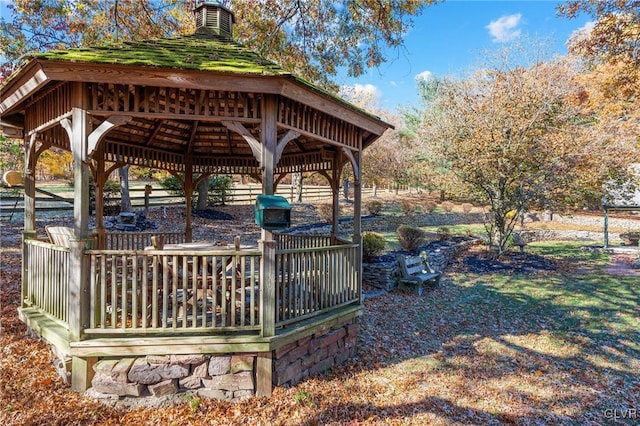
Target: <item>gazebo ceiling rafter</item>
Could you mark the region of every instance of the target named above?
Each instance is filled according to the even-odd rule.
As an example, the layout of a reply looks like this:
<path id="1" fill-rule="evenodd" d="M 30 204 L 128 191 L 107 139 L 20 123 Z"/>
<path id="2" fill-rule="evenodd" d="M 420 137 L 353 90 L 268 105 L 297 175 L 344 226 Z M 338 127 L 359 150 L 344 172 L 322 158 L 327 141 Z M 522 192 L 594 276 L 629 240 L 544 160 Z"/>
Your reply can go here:
<path id="1" fill-rule="evenodd" d="M 264 94 L 208 89 L 139 86 L 130 84 L 92 83 L 88 86 L 90 94 L 90 105 L 87 112 L 95 129 L 111 121 L 127 122 L 113 127 L 105 137 L 111 145 L 140 145 L 167 153 L 170 158 L 182 158 L 174 155 L 217 156 L 221 155 L 259 158 L 260 147 L 261 99 Z M 324 149 L 327 153 L 343 147 L 358 151 L 371 134 L 356 125 L 300 102 L 280 96 L 277 113 L 278 138 L 287 137 L 287 142 L 280 145 L 277 158 L 295 154 L 298 161 L 309 157 L 296 154 L 314 152 Z M 26 134 L 38 133 L 40 138 L 47 134 L 46 140 L 53 146 L 69 150 L 65 132 L 49 131 L 71 116 L 71 108 L 69 102 L 56 102 L 56 99 L 67 99 L 73 83 L 52 82 L 44 91 L 27 104 Z M 126 156 L 124 162 L 128 164 L 155 163 L 151 161 L 133 160 L 132 156 Z M 171 159 L 154 160 L 166 165 Z M 309 170 L 315 166 L 309 165 L 300 169 Z M 94 151 L 109 156 L 105 150 Z"/>

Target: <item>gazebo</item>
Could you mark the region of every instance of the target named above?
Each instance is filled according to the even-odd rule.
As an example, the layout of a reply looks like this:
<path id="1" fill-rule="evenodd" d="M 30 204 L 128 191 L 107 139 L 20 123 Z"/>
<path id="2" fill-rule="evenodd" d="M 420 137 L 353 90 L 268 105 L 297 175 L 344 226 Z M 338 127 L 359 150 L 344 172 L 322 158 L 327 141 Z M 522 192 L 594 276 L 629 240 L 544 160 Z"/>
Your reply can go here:
<path id="1" fill-rule="evenodd" d="M 348 359 L 355 351 L 357 320 L 362 310 L 361 279 L 361 152 L 392 126 L 271 63 L 232 40 L 233 13 L 215 2 L 203 2 L 195 9 L 197 28 L 195 35 L 34 54 L 0 86 L 0 124 L 6 133 L 25 139 L 25 202 L 21 318 L 29 328 L 50 343 L 66 364 L 72 388 L 80 392 L 92 387 L 103 393 L 138 396 L 191 389 L 205 396 L 230 399 L 252 395 L 270 395 L 273 386 L 289 384 Z M 262 193 L 268 197 L 287 173 L 315 171 L 327 179 L 333 190 L 333 227 L 329 236 L 309 236 L 278 233 L 276 227 L 264 226 L 259 241 L 225 246 L 191 241 L 191 194 L 199 181 L 217 173 L 249 175 L 262 182 Z M 102 189 L 110 173 L 127 164 L 165 170 L 179 178 L 186 195 L 185 232 L 170 234 L 107 232 L 102 224 Z M 74 160 L 74 226 L 69 235 L 60 239 L 41 240 L 36 229 L 35 168 L 40 154 L 53 147 L 72 152 Z M 337 237 L 340 174 L 346 165 L 352 168 L 354 179 L 354 231 L 350 242 Z M 89 229 L 89 196 L 90 174 L 96 185 L 96 229 Z"/>
<path id="2" fill-rule="evenodd" d="M 601 203 L 604 213 L 604 248 L 609 248 L 609 212 L 640 212 L 640 189 L 635 186 L 633 180 L 622 184 L 623 185 L 611 183 L 605 187 L 605 192 Z M 633 164 L 629 166 L 630 176 L 637 181 L 640 181 L 640 164 Z M 640 236 L 640 230 L 633 230 L 633 234 Z M 635 245 L 638 246 L 637 238 L 630 238 L 630 240 L 635 240 Z M 631 237 L 631 232 L 626 234 Z"/>

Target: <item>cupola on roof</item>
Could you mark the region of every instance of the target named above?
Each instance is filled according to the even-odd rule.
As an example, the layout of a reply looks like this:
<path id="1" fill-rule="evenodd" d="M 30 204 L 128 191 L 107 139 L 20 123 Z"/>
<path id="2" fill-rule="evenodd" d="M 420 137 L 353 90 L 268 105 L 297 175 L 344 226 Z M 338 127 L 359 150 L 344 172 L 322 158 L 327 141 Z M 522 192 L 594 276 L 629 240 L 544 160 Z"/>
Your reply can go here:
<path id="1" fill-rule="evenodd" d="M 196 25 L 196 34 L 208 34 L 216 36 L 221 39 L 230 41 L 233 37 L 233 24 L 235 21 L 235 16 L 230 10 L 217 1 L 204 0 L 199 2 L 194 9 Z"/>

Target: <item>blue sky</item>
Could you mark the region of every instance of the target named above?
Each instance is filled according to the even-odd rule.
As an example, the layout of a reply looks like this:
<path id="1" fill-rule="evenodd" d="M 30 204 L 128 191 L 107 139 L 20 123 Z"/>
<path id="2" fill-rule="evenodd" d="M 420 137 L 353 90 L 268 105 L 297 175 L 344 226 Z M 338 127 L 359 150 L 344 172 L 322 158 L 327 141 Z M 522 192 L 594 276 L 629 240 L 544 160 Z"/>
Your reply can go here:
<path id="1" fill-rule="evenodd" d="M 555 8 L 561 1 L 517 1 L 447 0 L 425 9 L 421 16 L 414 18 L 415 25 L 406 35 L 404 49 L 388 52 L 389 61 L 377 68 L 371 69 L 364 75 L 356 79 L 339 76 L 337 82 L 341 85 L 372 92 L 380 107 L 394 111 L 400 106 L 415 105 L 419 103 L 416 91 L 415 76 L 426 72 L 441 77 L 448 75 L 463 75 L 480 62 L 483 50 L 498 48 L 501 44 L 524 36 L 535 37 L 541 36 L 552 40 L 554 51 L 561 54 L 566 53 L 566 41 L 573 32 L 585 26 L 588 22 L 587 16 L 571 20 L 557 16 Z M 0 0 L 0 14 L 8 20 L 10 16 L 5 6 L 13 0 Z"/>
<path id="2" fill-rule="evenodd" d="M 496 49 L 502 44 L 524 36 L 535 37 L 542 36 L 552 41 L 554 53 L 566 54 L 566 42 L 573 32 L 585 26 L 589 20 L 586 16 L 571 20 L 557 16 L 555 8 L 560 1 L 461 1 L 449 0 L 426 8 L 422 15 L 414 19 L 415 27 L 405 36 L 405 50 L 398 52 L 390 52 L 390 61 L 356 79 L 343 77 L 338 82 L 345 86 L 357 86 L 358 90 L 373 91 L 380 107 L 394 111 L 399 106 L 420 103 L 416 94 L 415 76 L 425 72 L 441 77 L 448 75 L 459 76 L 465 74 L 480 63 L 482 52 L 488 49 Z"/>

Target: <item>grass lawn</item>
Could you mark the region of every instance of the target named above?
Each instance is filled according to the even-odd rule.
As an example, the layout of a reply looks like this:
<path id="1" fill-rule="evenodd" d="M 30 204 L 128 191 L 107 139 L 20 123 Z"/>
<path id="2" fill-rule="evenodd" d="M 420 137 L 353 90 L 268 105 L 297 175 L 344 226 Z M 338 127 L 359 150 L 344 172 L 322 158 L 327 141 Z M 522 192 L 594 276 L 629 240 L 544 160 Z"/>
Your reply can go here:
<path id="1" fill-rule="evenodd" d="M 441 287 L 431 292 L 423 300 L 395 294 L 369 301 L 365 319 L 365 336 L 375 344 L 365 346 L 364 356 L 373 356 L 378 351 L 386 354 L 375 360 L 381 367 L 370 372 L 373 376 L 389 378 L 405 401 L 397 404 L 413 406 L 418 413 L 414 419 L 431 423 L 455 422 L 485 424 L 502 422 L 556 424 L 603 424 L 612 416 L 634 415 L 640 404 L 640 278 L 636 276 L 610 276 L 603 271 L 609 255 L 580 250 L 577 243 L 533 243 L 527 249 L 557 259 L 557 270 L 518 275 L 502 274 L 474 274 L 463 271 L 446 274 Z M 405 345 L 391 346 L 387 342 L 405 340 Z M 637 419 L 617 419 L 633 425 Z"/>

